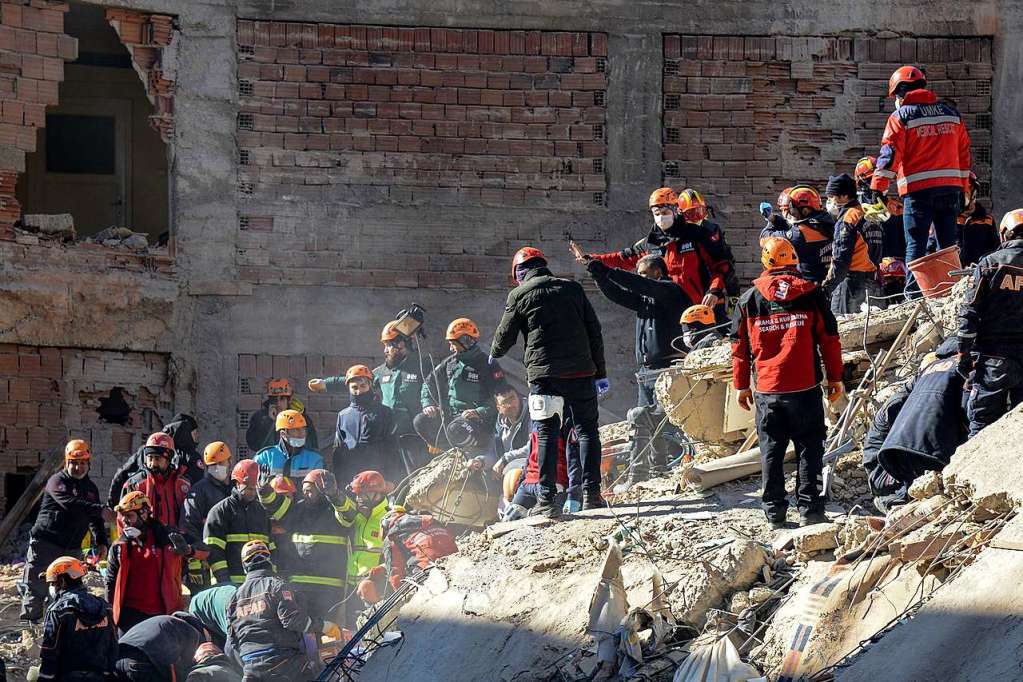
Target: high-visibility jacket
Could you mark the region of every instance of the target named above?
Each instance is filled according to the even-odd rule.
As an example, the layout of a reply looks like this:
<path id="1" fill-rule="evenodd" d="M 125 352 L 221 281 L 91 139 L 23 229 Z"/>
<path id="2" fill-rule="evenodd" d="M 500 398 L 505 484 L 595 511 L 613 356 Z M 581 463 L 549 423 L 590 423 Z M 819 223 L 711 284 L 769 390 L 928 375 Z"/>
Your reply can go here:
<path id="1" fill-rule="evenodd" d="M 289 534 L 294 549 L 293 560 L 287 568 L 289 582 L 295 585 L 315 585 L 339 589 L 345 586 L 350 548 L 351 529 L 357 513 L 356 505 L 350 497 L 346 496 L 336 506 L 323 497 L 314 503 L 306 499 L 290 499 L 271 490 L 260 495 L 260 502 L 273 520 L 280 523 Z"/>
<path id="2" fill-rule="evenodd" d="M 382 563 L 383 549 L 383 534 L 381 523 L 388 510 L 388 503 L 386 499 L 372 509 L 368 517 L 360 511 L 355 516 L 352 552 L 348 564 L 348 573 L 349 581 L 353 586 L 372 569 Z"/>
<path id="3" fill-rule="evenodd" d="M 891 114 L 888 119 L 871 184 L 872 189 L 883 191 L 887 189 L 892 179 L 896 179 L 899 196 L 933 187 L 954 187 L 964 190 L 968 188 L 971 163 L 970 138 L 959 112 L 950 104 L 939 101 L 935 94 L 924 89 L 907 92 L 901 107 Z"/>
<path id="4" fill-rule="evenodd" d="M 844 206 L 835 225 L 834 240 L 832 246 L 832 258 L 828 279 L 832 279 L 835 285 L 844 280 L 849 273 L 872 273 L 876 271 L 875 263 L 871 260 L 865 230 L 868 224 L 864 218 L 864 212 L 856 200 Z"/>
<path id="5" fill-rule="evenodd" d="M 215 505 L 209 512 L 204 529 L 204 540 L 210 551 L 208 560 L 215 583 L 222 584 L 229 582 L 240 585 L 246 580 L 240 556 L 243 545 L 250 540 L 262 540 L 274 548 L 271 537 L 269 516 L 258 500 L 244 501 L 236 489 L 231 495 Z"/>

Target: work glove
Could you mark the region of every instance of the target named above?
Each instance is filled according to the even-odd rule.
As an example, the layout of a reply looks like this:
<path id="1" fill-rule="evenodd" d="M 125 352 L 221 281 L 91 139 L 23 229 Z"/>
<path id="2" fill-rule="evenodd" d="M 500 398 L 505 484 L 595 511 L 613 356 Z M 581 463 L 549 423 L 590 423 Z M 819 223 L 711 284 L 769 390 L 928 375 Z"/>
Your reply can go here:
<path id="1" fill-rule="evenodd" d="M 844 385 L 840 382 L 829 382 L 827 386 L 827 399 L 833 403 L 839 400 L 844 391 Z"/>
<path id="2" fill-rule="evenodd" d="M 260 494 L 269 493 L 273 476 L 272 470 L 269 464 L 264 463 L 259 465 L 259 474 L 257 480 L 257 486 Z"/>
<path id="3" fill-rule="evenodd" d="M 339 625 L 331 621 L 324 620 L 323 624 L 322 635 L 331 640 L 337 641 L 341 639 L 341 629 Z"/>
<path id="4" fill-rule="evenodd" d="M 604 396 L 609 392 L 610 388 L 610 382 L 608 378 L 595 379 L 595 386 L 599 396 Z"/>
<path id="5" fill-rule="evenodd" d="M 315 378 L 309 380 L 307 385 L 310 391 L 314 392 L 321 393 L 326 391 L 326 384 L 324 379 Z"/>
<path id="6" fill-rule="evenodd" d="M 172 532 L 168 534 L 168 538 L 171 544 L 173 552 L 180 555 L 188 555 L 191 551 L 191 547 L 180 533 Z"/>
<path id="7" fill-rule="evenodd" d="M 765 220 L 769 220 L 771 215 L 773 211 L 771 203 L 765 201 L 759 204 L 759 211 L 761 215 Z"/>

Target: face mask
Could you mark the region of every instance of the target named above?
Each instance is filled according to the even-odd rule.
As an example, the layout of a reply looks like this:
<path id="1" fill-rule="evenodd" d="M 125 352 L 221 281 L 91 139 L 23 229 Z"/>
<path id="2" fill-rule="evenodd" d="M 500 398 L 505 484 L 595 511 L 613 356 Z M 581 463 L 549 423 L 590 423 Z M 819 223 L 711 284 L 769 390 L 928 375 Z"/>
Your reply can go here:
<path id="1" fill-rule="evenodd" d="M 48 585 L 48 590 L 49 596 L 51 600 L 55 600 L 58 596 L 57 589 L 56 585 L 52 583 Z"/>
<path id="2" fill-rule="evenodd" d="M 353 404 L 357 406 L 364 407 L 370 405 L 373 401 L 373 396 L 372 391 L 360 394 L 350 394 L 350 399 Z"/>
<path id="3" fill-rule="evenodd" d="M 828 197 L 826 204 L 826 211 L 834 217 L 838 216 L 842 208 L 836 201 L 833 197 Z"/>
<path id="4" fill-rule="evenodd" d="M 221 464 L 207 466 L 207 469 L 211 476 L 217 480 L 223 482 L 227 481 L 228 475 L 228 466 Z"/>
<path id="5" fill-rule="evenodd" d="M 670 213 L 666 215 L 659 215 L 655 216 L 654 220 L 657 227 L 662 230 L 667 230 L 673 225 L 674 221 L 674 215 Z"/>
<path id="6" fill-rule="evenodd" d="M 135 540 L 141 536 L 141 529 L 131 526 L 126 526 L 123 530 L 122 534 L 130 540 Z"/>
<path id="7" fill-rule="evenodd" d="M 695 333 L 691 331 L 687 331 L 683 333 L 683 341 L 685 346 L 689 348 L 693 347 L 697 340 Z"/>
<path id="8" fill-rule="evenodd" d="M 306 437 L 286 437 L 285 439 L 288 445 L 294 448 L 300 448 L 304 446 L 306 442 Z"/>
<path id="9" fill-rule="evenodd" d="M 894 110 L 896 111 L 901 108 L 901 107 L 903 103 L 903 98 L 901 97 L 896 97 L 895 99 Z"/>

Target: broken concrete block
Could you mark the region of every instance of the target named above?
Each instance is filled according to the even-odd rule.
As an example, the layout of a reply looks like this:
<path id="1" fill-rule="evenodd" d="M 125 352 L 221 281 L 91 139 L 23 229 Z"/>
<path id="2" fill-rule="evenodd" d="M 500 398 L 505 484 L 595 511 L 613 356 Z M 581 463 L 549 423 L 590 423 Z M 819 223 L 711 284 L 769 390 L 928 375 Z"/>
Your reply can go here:
<path id="1" fill-rule="evenodd" d="M 729 601 L 729 610 L 731 613 L 738 614 L 750 606 L 750 594 L 745 591 L 738 591 L 732 595 Z"/>
<path id="2" fill-rule="evenodd" d="M 798 553 L 807 554 L 833 549 L 838 546 L 837 532 L 839 527 L 834 523 L 821 523 L 782 532 L 778 534 L 773 543 L 773 547 L 777 550 L 782 550 L 791 548 L 795 549 Z"/>
<path id="3" fill-rule="evenodd" d="M 43 214 L 31 214 L 24 215 L 21 222 L 25 228 L 47 235 L 69 235 L 74 233 L 74 222 L 71 214 L 55 214 L 51 215 Z"/>
<path id="4" fill-rule="evenodd" d="M 986 495 L 975 500 L 975 507 L 969 519 L 975 522 L 984 522 L 1001 516 L 1012 510 L 1015 506 L 1012 500 L 1009 498 L 1008 493 L 1003 491 Z"/>
<path id="5" fill-rule="evenodd" d="M 759 586 L 752 588 L 749 592 L 749 601 L 751 605 L 758 605 L 764 603 L 773 595 L 773 591 L 769 588 L 765 586 Z"/>
<path id="6" fill-rule="evenodd" d="M 940 472 L 934 471 L 929 471 L 915 479 L 909 488 L 908 492 L 911 497 L 916 500 L 923 500 L 934 496 L 942 492 L 942 481 Z"/>
<path id="7" fill-rule="evenodd" d="M 968 536 L 966 531 L 959 530 L 930 536 L 919 540 L 907 541 L 903 540 L 892 542 L 889 548 L 890 555 L 895 559 L 906 562 L 929 559 L 933 558 L 946 549 Z"/>

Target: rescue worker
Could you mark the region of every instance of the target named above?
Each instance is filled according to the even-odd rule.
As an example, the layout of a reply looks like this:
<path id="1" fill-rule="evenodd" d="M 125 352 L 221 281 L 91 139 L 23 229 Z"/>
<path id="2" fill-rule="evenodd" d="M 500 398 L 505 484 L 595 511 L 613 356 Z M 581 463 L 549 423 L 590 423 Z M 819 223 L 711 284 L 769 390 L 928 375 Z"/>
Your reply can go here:
<path id="1" fill-rule="evenodd" d="M 204 541 L 209 549 L 209 563 L 215 584 L 241 584 L 245 579 L 240 553 L 243 545 L 250 540 L 258 540 L 270 544 L 271 519 L 257 498 L 259 488 L 260 466 L 250 458 L 237 462 L 232 472 L 234 488 L 229 496 L 215 505 L 208 514 L 204 530 Z"/>
<path id="2" fill-rule="evenodd" d="M 820 286 L 826 295 L 830 296 L 832 312 L 836 315 L 847 315 L 861 312 L 861 306 L 878 295 L 876 268 L 875 262 L 880 262 L 881 241 L 879 231 L 876 237 L 875 253 L 871 253 L 871 247 L 867 237 L 868 224 L 857 198 L 854 178 L 845 173 L 829 178 L 826 190 L 828 213 L 836 220 L 833 238 L 831 262 L 826 276 Z"/>
<path id="3" fill-rule="evenodd" d="M 907 270 L 904 262 L 900 259 L 889 257 L 884 257 L 879 265 L 878 274 L 880 286 L 880 296 L 883 303 L 882 307 L 886 308 L 904 301 L 905 279 L 907 275 Z"/>
<path id="4" fill-rule="evenodd" d="M 275 446 L 278 442 L 277 416 L 286 410 L 292 410 L 302 413 L 308 426 L 306 446 L 312 450 L 318 450 L 318 437 L 310 415 L 306 413 L 304 404 L 294 396 L 294 391 L 290 381 L 286 378 L 270 379 L 267 384 L 266 397 L 259 409 L 250 414 L 249 425 L 246 431 L 246 442 L 251 452 L 258 452 L 266 448 Z"/>
<path id="5" fill-rule="evenodd" d="M 854 174 L 857 190 L 857 196 L 865 215 L 868 224 L 875 224 L 880 227 L 881 237 L 880 258 L 894 258 L 905 262 L 906 242 L 903 220 L 903 208 L 899 196 L 885 196 L 883 206 L 871 205 L 872 190 L 871 185 L 876 164 L 876 157 L 867 156 L 860 159 L 855 166 Z M 869 243 L 871 233 L 868 227 L 867 239 L 871 250 L 871 258 L 877 265 L 881 262 L 874 259 L 874 245 Z"/>
<path id="6" fill-rule="evenodd" d="M 274 564 L 280 574 L 289 575 L 293 567 L 297 565 L 297 556 L 291 540 L 291 534 L 282 522 L 280 516 L 275 514 L 276 518 L 271 518 L 271 546 L 274 547 L 273 553 Z M 271 489 L 278 495 L 287 498 L 286 502 L 282 501 L 282 508 L 286 513 L 285 503 L 289 506 L 294 503 L 294 498 L 297 493 L 297 488 L 291 479 L 283 476 L 275 476 L 271 482 Z"/>
<path id="7" fill-rule="evenodd" d="M 974 269 L 970 288 L 966 291 L 958 332 L 961 375 L 967 376 L 970 369 L 976 368 L 968 406 L 970 423 L 969 436 L 974 437 L 985 427 L 993 423 L 1023 400 L 1023 209 L 1016 209 L 1005 214 L 1000 223 L 1001 248 L 982 257 Z"/>
<path id="8" fill-rule="evenodd" d="M 739 406 L 748 411 L 756 402 L 756 422 L 763 474 L 763 506 L 769 522 L 775 530 L 784 527 L 787 507 L 783 462 L 789 442 L 793 441 L 798 461 L 796 497 L 801 526 L 824 522 L 824 500 L 820 489 L 826 428 L 820 387 L 822 358 L 826 372 L 828 400 L 836 402 L 843 392 L 841 347 L 836 321 L 823 294 L 816 285 L 798 274 L 798 258 L 792 245 L 784 239 L 768 238 L 763 245 L 761 258 L 765 271 L 742 296 L 735 311 L 732 324 L 733 382 Z M 751 371 L 756 373 L 756 394 L 751 389 Z"/>
<path id="9" fill-rule="evenodd" d="M 907 243 L 906 264 L 925 255 L 928 236 L 933 224 L 938 250 L 954 245 L 956 237 L 956 219 L 962 209 L 962 196 L 968 185 L 968 176 L 971 166 L 970 139 L 959 112 L 951 104 L 939 100 L 934 93 L 926 89 L 927 81 L 922 71 L 908 64 L 897 69 L 889 79 L 888 96 L 895 99 L 895 110 L 888 118 L 871 184 L 871 204 L 883 205 L 883 195 L 892 180 L 897 179 L 898 194 L 904 199 L 904 229 Z M 906 282 L 906 294 L 911 298 L 921 296 L 911 271 Z"/>
<path id="10" fill-rule="evenodd" d="M 458 549 L 453 533 L 429 514 L 407 514 L 404 507 L 395 506 L 382 522 L 382 528 L 385 537 L 384 562 L 390 587 L 396 590 L 410 570 L 417 569 L 425 571 L 438 559 L 456 553 Z"/>
<path id="11" fill-rule="evenodd" d="M 188 612 L 196 616 L 202 622 L 210 637 L 210 641 L 222 649 L 226 645 L 227 633 L 230 625 L 227 616 L 228 606 L 237 589 L 236 585 L 229 583 L 222 585 L 218 585 L 205 590 L 191 597 L 188 607 Z"/>
<path id="12" fill-rule="evenodd" d="M 443 450 L 449 445 L 464 450 L 471 456 L 482 456 L 479 466 L 486 460 L 492 465 L 497 457 L 491 452 L 496 414 L 494 396 L 506 383 L 502 369 L 496 361 L 488 356 L 479 345 L 480 331 L 476 324 L 468 318 L 457 318 L 448 325 L 445 336 L 451 354 L 434 367 L 425 379 L 421 394 L 423 410 L 414 420 L 415 431 L 433 448 Z"/>
<path id="13" fill-rule="evenodd" d="M 900 504 L 906 491 L 900 482 L 879 465 L 877 456 L 897 417 L 909 396 L 909 392 L 904 385 L 880 407 L 875 413 L 863 442 L 863 452 L 862 463 L 867 476 L 868 489 L 872 496 L 875 508 L 885 515 L 891 507 Z"/>
<path id="14" fill-rule="evenodd" d="M 264 541 L 248 541 L 241 549 L 240 557 L 245 569 L 245 580 L 231 601 L 228 610 L 228 620 L 232 624 L 228 634 L 228 644 L 240 659 L 243 669 L 243 681 L 264 682 L 295 682 L 312 679 L 318 672 L 318 667 L 306 652 L 305 638 L 307 634 L 315 637 L 329 629 L 322 620 L 313 618 L 298 604 L 293 587 L 273 571 L 270 548 Z"/>
<path id="15" fill-rule="evenodd" d="M 957 218 L 957 241 L 960 247 L 960 261 L 963 267 L 972 267 L 984 256 L 998 249 L 1001 244 L 998 232 L 994 224 L 994 218 L 977 199 L 979 188 L 979 181 L 975 173 L 970 171 L 964 208 Z"/>
<path id="16" fill-rule="evenodd" d="M 200 621 L 194 615 L 181 611 L 168 615 L 154 616 L 139 623 L 121 637 L 118 646 L 118 659 L 115 665 L 115 675 L 119 682 L 173 682 L 186 679 L 193 663 L 196 650 L 208 637 Z"/>
<path id="17" fill-rule="evenodd" d="M 218 441 L 208 444 L 204 450 L 203 459 L 205 466 L 205 474 L 202 480 L 195 484 L 190 490 L 184 501 L 183 509 L 182 529 L 194 538 L 202 538 L 207 515 L 215 505 L 230 495 L 232 487 L 230 476 L 232 453 L 225 443 Z M 193 595 L 210 585 L 209 567 L 203 561 L 193 558 L 188 563 L 187 587 Z"/>
<path id="18" fill-rule="evenodd" d="M 149 436 L 144 449 L 144 468 L 138 472 L 125 483 L 122 497 L 132 491 L 142 492 L 150 502 L 151 509 L 157 520 L 164 525 L 178 528 L 181 524 L 181 517 L 185 499 L 190 491 L 190 484 L 182 468 L 176 469 L 170 464 L 175 457 L 174 442 L 171 436 L 161 431 Z"/>
<path id="19" fill-rule="evenodd" d="M 705 203 L 695 190 L 683 190 L 685 211 L 680 210 L 680 197 L 671 188 L 661 187 L 651 194 L 648 203 L 655 224 L 646 238 L 619 252 L 600 254 L 584 254 L 575 242 L 570 242 L 570 248 L 577 261 L 584 264 L 591 260 L 598 260 L 608 267 L 632 270 L 643 255 L 661 256 L 666 263 L 668 277 L 680 287 L 686 299 L 683 308 L 694 303 L 702 303 L 714 308 L 724 301 L 730 280 L 734 275 L 734 259 L 719 227 L 706 219 L 707 211 Z"/>
<path id="20" fill-rule="evenodd" d="M 269 467 L 273 474 L 286 476 L 298 479 L 304 477 L 311 470 L 323 468 L 324 464 L 322 456 L 308 445 L 309 423 L 302 412 L 289 409 L 278 413 L 276 419 L 278 441 L 276 445 L 269 446 L 258 452 L 253 458 L 260 467 Z"/>
<path id="21" fill-rule="evenodd" d="M 818 284 L 824 281 L 831 264 L 835 224 L 833 218 L 823 210 L 820 195 L 815 189 L 806 185 L 797 185 L 783 191 L 778 198 L 779 214 L 772 214 L 760 235 L 760 244 L 772 237 L 785 239 L 792 245 L 799 259 L 798 270 L 800 276 Z"/>
<path id="22" fill-rule="evenodd" d="M 683 311 L 679 321 L 683 330 L 682 335 L 682 344 L 691 351 L 698 350 L 709 347 L 726 337 L 719 329 L 713 311 L 707 306 L 698 304 L 689 307 Z"/>
<path id="23" fill-rule="evenodd" d="M 334 476 L 323 468 L 308 473 L 302 481 L 301 496 L 292 503 L 287 498 L 274 493 L 269 480 L 262 480 L 260 487 L 260 502 L 271 517 L 279 521 L 290 535 L 296 559 L 288 568 L 287 579 L 293 585 L 302 608 L 315 619 L 327 618 L 344 599 L 350 552 L 350 534 L 357 512 L 356 503 L 343 491 L 339 490 Z"/>
<path id="24" fill-rule="evenodd" d="M 513 494 L 511 502 L 507 508 L 502 520 L 508 521 L 544 513 L 543 509 L 538 509 L 538 503 L 541 497 L 538 436 L 534 431 L 530 436 L 529 454 L 523 474 Z M 553 504 L 561 507 L 566 513 L 565 503 L 569 484 L 568 465 L 565 438 L 560 438 L 558 443 L 559 451 L 556 474 L 556 492 Z"/>
<path id="25" fill-rule="evenodd" d="M 374 389 L 372 373 L 366 365 L 354 365 L 348 369 L 345 376 L 350 396 L 350 405 L 338 413 L 336 427 L 333 463 L 334 476 L 339 480 L 349 480 L 361 471 L 368 469 L 379 469 L 396 478 L 403 479 L 410 473 L 401 458 L 394 432 L 394 419 L 392 411 L 381 403 Z"/>
<path id="26" fill-rule="evenodd" d="M 194 657 L 195 665 L 184 682 L 241 682 L 242 678 L 230 660 L 216 644 L 208 642 L 200 645 L 196 650 Z"/>
<path id="27" fill-rule="evenodd" d="M 606 299 L 636 312 L 635 335 L 635 355 L 639 368 L 636 374 L 638 392 L 637 407 L 629 410 L 628 417 L 636 433 L 627 478 L 615 491 L 622 493 L 634 484 L 666 473 L 670 444 L 661 436 L 652 441 L 652 434 L 664 414 L 654 397 L 654 387 L 661 370 L 685 355 L 673 345 L 674 340 L 683 336 L 680 317 L 689 304 L 683 290 L 669 278 L 665 261 L 659 255 L 645 255 L 636 262 L 636 273 L 609 267 L 598 260 L 590 260 L 585 266 Z"/>
<path id="28" fill-rule="evenodd" d="M 172 438 L 174 444 L 171 468 L 180 471 L 191 484 L 203 478 L 203 471 L 196 448 L 199 435 L 198 423 L 193 416 L 185 413 L 178 413 L 160 430 Z M 124 494 L 124 485 L 133 477 L 145 468 L 145 454 L 146 444 L 142 444 L 122 465 L 114 475 L 108 490 L 107 506 L 112 509 Z M 179 445 L 182 449 L 178 452 Z"/>
<path id="29" fill-rule="evenodd" d="M 583 507 L 587 509 L 606 506 L 601 496 L 600 444 L 597 395 L 609 392 L 610 386 L 606 372 L 603 340 L 599 319 L 579 282 L 555 277 L 547 267 L 547 261 L 542 252 L 534 247 L 524 247 L 514 255 L 511 272 L 518 285 L 508 295 L 505 310 L 491 346 L 491 356 L 497 358 L 506 354 L 517 342 L 521 333 L 525 340 L 524 361 L 530 386 L 529 411 L 538 433 L 540 479 L 538 513 L 555 519 L 563 509 L 554 504 L 559 441 L 569 428 L 574 428 L 579 441 L 582 465 Z"/>
<path id="30" fill-rule="evenodd" d="M 496 477 L 502 477 L 506 469 L 525 468 L 525 460 L 528 455 L 529 437 L 532 427 L 526 401 L 513 386 L 505 385 L 495 396 L 496 409 L 498 414 L 495 435 L 495 452 L 498 457 L 492 469 Z"/>
<path id="31" fill-rule="evenodd" d="M 83 582 L 88 568 L 79 560 L 70 556 L 56 558 L 48 567 L 44 574 L 52 599 L 46 611 L 40 650 L 39 680 L 59 682 L 103 682 L 113 670 L 117 657 L 117 636 L 110 607 L 104 600 L 89 593 Z"/>
<path id="32" fill-rule="evenodd" d="M 387 495 L 394 491 L 394 486 L 386 480 L 379 471 L 363 471 L 352 480 L 349 488 L 354 495 L 357 512 L 355 516 L 352 540 L 352 551 L 348 561 L 348 584 L 350 589 L 354 589 L 369 572 L 382 561 L 383 536 L 381 529 L 381 521 L 388 511 Z"/>
<path id="33" fill-rule="evenodd" d="M 30 533 L 25 562 L 18 588 L 21 599 L 21 620 L 36 623 L 42 617 L 46 588 L 42 575 L 53 561 L 59 557 L 80 552 L 83 538 L 87 532 L 91 532 L 91 546 L 96 549 L 96 559 L 100 560 L 106 557 L 109 542 L 105 523 L 115 520 L 114 513 L 101 504 L 98 489 L 89 476 L 91 456 L 91 447 L 85 440 L 75 439 L 66 443 L 63 469 L 47 480 L 37 516 Z"/>
<path id="34" fill-rule="evenodd" d="M 112 605 L 114 621 L 122 634 L 138 623 L 154 615 L 169 614 L 182 608 L 182 570 L 184 558 L 204 559 L 208 553 L 202 545 L 195 546 L 195 539 L 161 523 L 153 516 L 150 502 L 142 491 L 131 491 L 121 500 L 116 509 L 123 535 L 111 547 L 106 578 L 107 601 Z"/>

